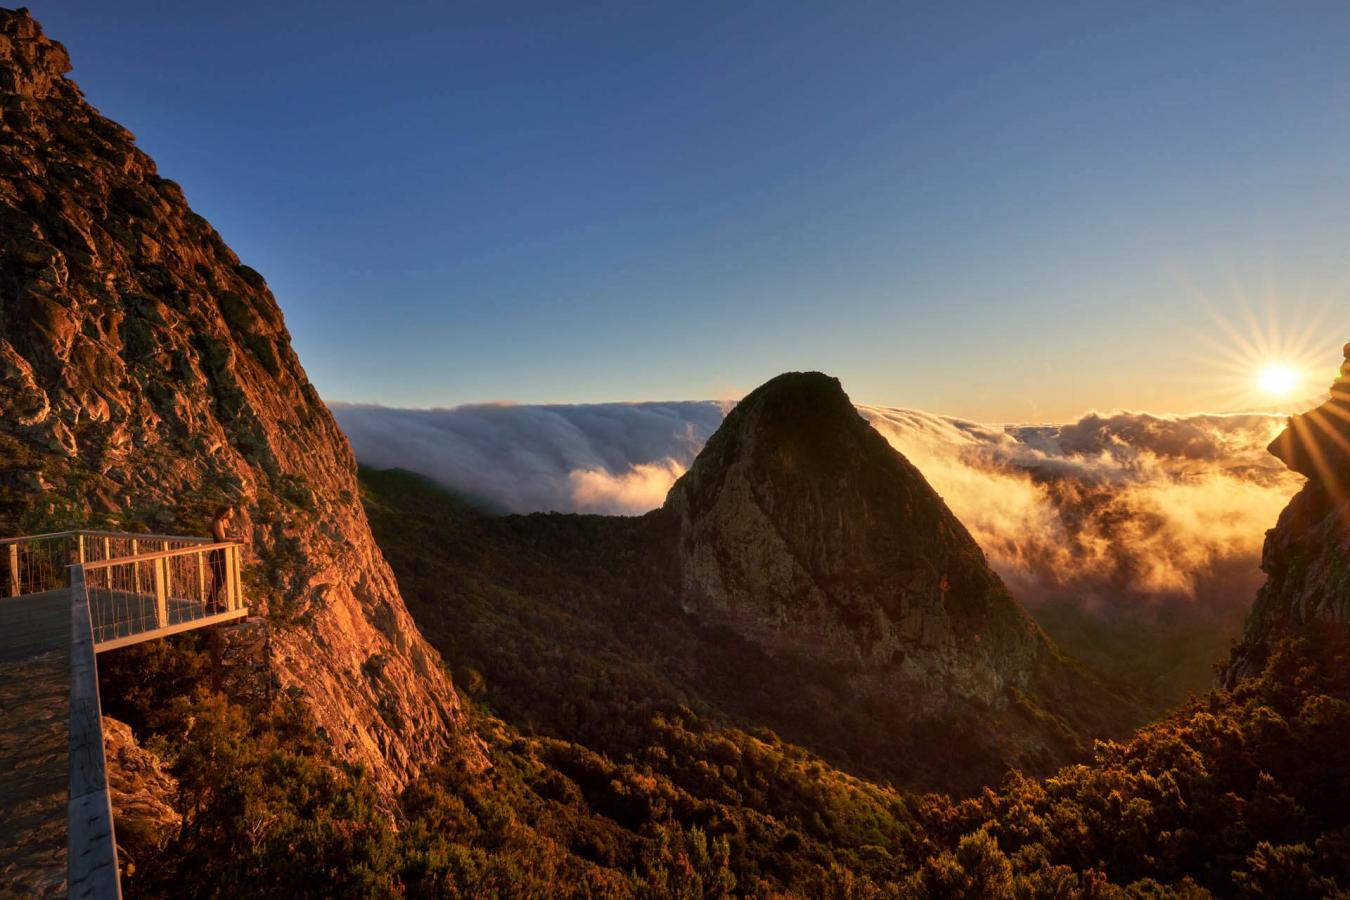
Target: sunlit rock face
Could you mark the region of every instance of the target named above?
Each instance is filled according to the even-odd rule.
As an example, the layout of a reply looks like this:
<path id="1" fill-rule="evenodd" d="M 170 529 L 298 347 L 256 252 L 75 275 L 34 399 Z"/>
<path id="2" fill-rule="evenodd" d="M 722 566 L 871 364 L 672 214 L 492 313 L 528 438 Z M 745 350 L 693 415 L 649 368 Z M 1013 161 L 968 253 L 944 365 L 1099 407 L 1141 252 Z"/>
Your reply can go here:
<path id="1" fill-rule="evenodd" d="M 151 855 L 156 847 L 163 846 L 182 825 L 182 815 L 172 805 L 178 798 L 179 784 L 157 756 L 140 745 L 135 738 L 130 727 L 117 719 L 105 716 L 103 720 L 104 745 L 108 767 L 109 787 L 116 818 L 115 828 L 120 852 L 134 859 Z"/>
<path id="2" fill-rule="evenodd" d="M 281 313 L 261 275 L 241 263 L 206 221 L 192 212 L 177 184 L 162 178 L 126 130 L 96 113 L 65 74 L 71 66 L 62 45 L 46 39 L 26 12 L 0 14 L 0 470 L 0 530 L 7 534 L 50 530 L 79 523 L 203 534 L 214 507 L 238 504 L 237 532 L 252 539 L 245 576 L 249 604 L 277 625 L 269 665 L 280 686 L 301 695 L 341 758 L 365 764 L 389 796 L 449 750 L 474 759 L 478 750 L 460 735 L 461 705 L 437 655 L 420 636 L 372 537 L 360 504 L 352 453 L 294 354 Z"/>
<path id="3" fill-rule="evenodd" d="M 1345 360 L 1325 404 L 1291 419 L 1287 428 L 1270 447 L 1271 452 L 1294 470 L 1308 477 L 1308 482 L 1283 511 L 1275 528 L 1267 534 L 1261 566 L 1269 578 L 1260 591 L 1246 625 L 1241 643 L 1235 648 L 1222 680 L 1230 687 L 1244 676 L 1259 671 L 1275 641 L 1310 628 L 1341 628 L 1350 623 L 1350 344 L 1345 345 Z"/>
<path id="4" fill-rule="evenodd" d="M 957 698 L 995 706 L 1005 703 L 1012 688 L 1025 691 L 1052 666 L 1053 650 L 985 561 L 982 551 L 920 473 L 857 413 L 837 380 L 818 373 L 790 373 L 771 380 L 737 405 L 688 471 L 672 488 L 664 509 L 678 518 L 682 605 L 707 623 L 727 626 L 767 648 L 844 667 L 862 690 L 888 698 L 914 714 L 937 712 Z"/>

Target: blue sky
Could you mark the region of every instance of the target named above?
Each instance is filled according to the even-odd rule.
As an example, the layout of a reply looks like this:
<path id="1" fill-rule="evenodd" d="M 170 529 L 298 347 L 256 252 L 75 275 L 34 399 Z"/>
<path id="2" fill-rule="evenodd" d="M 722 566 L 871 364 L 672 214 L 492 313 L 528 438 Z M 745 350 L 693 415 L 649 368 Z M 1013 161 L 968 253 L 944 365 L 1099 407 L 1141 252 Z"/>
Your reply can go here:
<path id="1" fill-rule="evenodd" d="M 734 397 L 784 369 L 822 369 L 840 377 L 855 400 L 995 420 L 1062 420 L 1089 408 L 1126 407 L 1178 412 L 1220 406 L 1204 335 L 1220 335 L 1206 304 L 1235 321 L 1240 304 L 1275 309 L 1281 331 L 1300 313 L 1321 311 L 1328 379 L 1350 334 L 1350 156 L 1350 6 L 1339 3 L 918 4 L 914 3 L 197 3 L 31 1 L 32 12 L 73 54 L 74 77 L 101 112 L 121 122 L 278 296 L 307 372 L 327 399 L 421 406 L 503 399 L 538 402 Z"/>

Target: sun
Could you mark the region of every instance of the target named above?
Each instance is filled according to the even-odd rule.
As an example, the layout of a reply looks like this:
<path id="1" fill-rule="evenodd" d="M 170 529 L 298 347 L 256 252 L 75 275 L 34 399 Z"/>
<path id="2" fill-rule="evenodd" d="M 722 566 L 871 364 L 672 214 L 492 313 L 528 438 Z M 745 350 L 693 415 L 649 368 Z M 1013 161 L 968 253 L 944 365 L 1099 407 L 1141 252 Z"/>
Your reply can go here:
<path id="1" fill-rule="evenodd" d="M 1278 302 L 1273 288 L 1265 299 L 1263 316 L 1250 307 L 1241 293 L 1226 302 L 1224 311 L 1201 294 L 1197 298 L 1210 315 L 1207 327 L 1190 331 L 1197 347 L 1191 358 L 1198 366 L 1189 380 L 1196 385 L 1195 395 L 1205 407 L 1226 413 L 1265 413 L 1282 417 L 1305 411 L 1326 399 L 1325 387 L 1335 380 L 1335 370 L 1328 363 L 1341 357 L 1340 344 L 1328 337 L 1341 330 L 1330 323 L 1340 316 L 1339 308 L 1328 303 Z"/>
<path id="2" fill-rule="evenodd" d="M 1297 367 L 1284 363 L 1270 363 L 1260 369 L 1257 375 L 1257 385 L 1262 393 L 1270 397 L 1280 399 L 1291 397 L 1302 385 L 1304 379 Z"/>

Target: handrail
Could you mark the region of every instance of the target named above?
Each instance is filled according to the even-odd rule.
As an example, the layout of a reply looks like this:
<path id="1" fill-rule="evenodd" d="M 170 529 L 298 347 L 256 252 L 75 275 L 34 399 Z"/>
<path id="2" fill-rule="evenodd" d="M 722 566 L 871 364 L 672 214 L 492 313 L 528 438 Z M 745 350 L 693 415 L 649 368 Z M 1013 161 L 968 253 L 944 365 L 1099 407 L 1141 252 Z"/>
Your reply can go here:
<path id="1" fill-rule="evenodd" d="M 140 533 L 136 532 L 127 532 L 109 531 L 94 529 L 78 529 L 69 533 L 73 534 L 81 534 L 105 537 L 133 538 L 140 539 L 181 541 L 195 543 L 207 543 L 212 542 L 213 538 L 190 535 L 174 535 L 151 532 Z"/>
<path id="2" fill-rule="evenodd" d="M 68 568 L 81 567 L 86 571 L 118 565 L 149 561 L 174 556 L 185 555 L 235 547 L 241 548 L 245 546 L 242 542 L 229 541 L 227 542 L 203 543 L 188 547 L 171 549 L 100 560 L 69 564 Z"/>
<path id="3" fill-rule="evenodd" d="M 210 543 L 214 539 L 197 536 L 181 535 L 171 535 L 148 532 L 121 532 L 92 529 L 75 529 L 64 531 L 6 538 L 0 538 L 0 546 L 84 535 L 99 537 L 109 537 L 152 540 L 165 540 L 196 543 Z"/>
<path id="4" fill-rule="evenodd" d="M 0 539 L 0 592 L 8 596 L 17 596 L 53 588 L 69 582 L 69 574 L 65 569 L 70 565 L 142 557 L 154 552 L 196 548 L 213 545 L 214 539 L 194 536 L 127 532 L 114 532 L 96 529 L 83 529 L 39 535 Z"/>
<path id="5" fill-rule="evenodd" d="M 248 613 L 243 601 L 241 570 L 242 542 L 198 543 L 189 546 L 72 564 L 68 571 L 82 574 L 89 596 L 96 648 L 101 652 L 167 634 L 243 617 Z"/>
<path id="6" fill-rule="evenodd" d="M 71 536 L 75 532 L 69 531 L 58 532 L 28 535 L 0 539 L 0 545 L 15 543 L 33 542 Z"/>
<path id="7" fill-rule="evenodd" d="M 4 539 L 0 551 L 0 588 L 9 596 L 20 596 L 74 584 L 78 576 L 90 598 L 89 609 L 97 651 L 107 650 L 166 634 L 231 620 L 247 615 L 241 580 L 243 542 L 196 537 L 113 532 L 90 529 Z"/>

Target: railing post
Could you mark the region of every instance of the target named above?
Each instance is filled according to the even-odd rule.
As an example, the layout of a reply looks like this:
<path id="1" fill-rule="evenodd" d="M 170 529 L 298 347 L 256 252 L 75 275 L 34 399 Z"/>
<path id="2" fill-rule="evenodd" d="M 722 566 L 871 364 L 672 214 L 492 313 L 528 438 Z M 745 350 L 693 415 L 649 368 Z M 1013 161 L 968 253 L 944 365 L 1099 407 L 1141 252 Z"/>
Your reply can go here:
<path id="1" fill-rule="evenodd" d="M 87 561 L 86 558 L 85 537 L 82 533 L 77 535 L 77 562 L 82 565 Z"/>
<path id="2" fill-rule="evenodd" d="M 229 612 L 239 608 L 238 585 L 238 557 L 239 549 L 237 545 L 225 548 L 226 559 L 226 607 Z"/>
<path id="3" fill-rule="evenodd" d="M 11 543 L 8 548 L 9 573 L 10 581 L 10 596 L 15 597 L 19 596 L 21 592 L 20 570 L 19 566 L 18 547 L 18 543 Z"/>
<path id="4" fill-rule="evenodd" d="M 162 558 L 154 559 L 154 577 L 156 597 L 156 611 L 158 627 L 162 628 L 168 625 L 167 593 L 166 576 L 166 560 Z"/>
<path id="5" fill-rule="evenodd" d="M 138 595 L 141 593 L 141 583 L 140 568 L 138 563 L 132 562 L 133 576 L 133 592 Z M 139 543 L 137 538 L 130 538 L 130 553 L 133 558 L 137 556 L 139 552 Z"/>
<path id="6" fill-rule="evenodd" d="M 205 563 L 204 555 L 202 551 L 198 550 L 193 553 L 196 561 L 199 589 L 198 597 L 203 604 L 208 600 L 206 578 L 206 573 L 207 567 Z"/>
<path id="7" fill-rule="evenodd" d="M 172 588 L 171 567 L 167 559 L 162 560 L 164 567 L 164 591 L 166 596 L 172 592 Z M 165 540 L 161 542 L 161 551 L 166 552 L 169 550 L 169 542 Z"/>
<path id="8" fill-rule="evenodd" d="M 111 548 L 110 538 L 105 536 L 103 539 L 104 557 L 105 560 L 113 558 Z"/>

